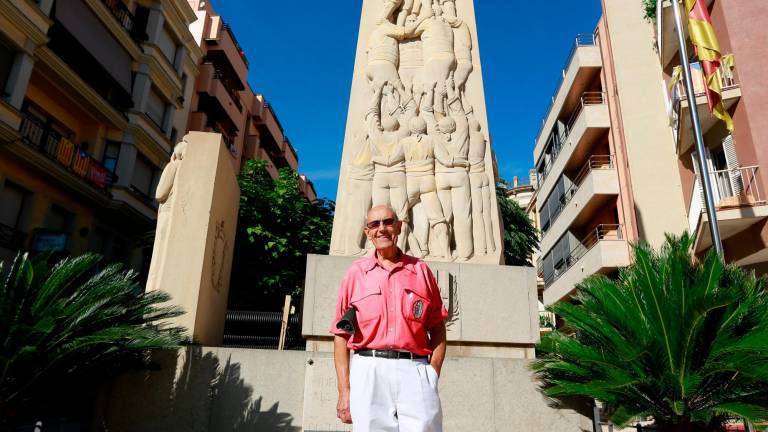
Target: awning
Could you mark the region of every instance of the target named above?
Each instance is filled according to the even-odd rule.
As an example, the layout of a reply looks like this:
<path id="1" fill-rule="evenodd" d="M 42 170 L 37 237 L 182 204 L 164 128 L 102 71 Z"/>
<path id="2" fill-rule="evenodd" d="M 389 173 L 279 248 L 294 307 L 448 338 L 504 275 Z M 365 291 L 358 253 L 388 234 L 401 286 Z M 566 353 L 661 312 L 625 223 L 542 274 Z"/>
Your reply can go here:
<path id="1" fill-rule="evenodd" d="M 56 0 L 55 17 L 90 53 L 127 93 L 131 94 L 131 56 L 113 36 L 98 18 L 82 0 Z"/>

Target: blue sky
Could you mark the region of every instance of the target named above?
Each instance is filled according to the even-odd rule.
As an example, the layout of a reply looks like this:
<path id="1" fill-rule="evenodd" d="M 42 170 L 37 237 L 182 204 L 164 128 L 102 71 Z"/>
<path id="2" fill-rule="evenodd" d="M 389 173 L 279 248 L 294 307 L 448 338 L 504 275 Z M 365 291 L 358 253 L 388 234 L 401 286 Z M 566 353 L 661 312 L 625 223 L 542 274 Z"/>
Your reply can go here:
<path id="1" fill-rule="evenodd" d="M 214 0 L 213 7 L 232 27 L 249 60 L 250 68 L 249 82 L 253 90 L 264 95 L 274 108 L 299 156 L 300 170 L 313 181 L 319 196 L 335 199 L 362 0 L 315 1 L 311 0 Z M 528 170 L 533 167 L 533 142 L 558 81 L 576 35 L 593 32 L 601 13 L 599 0 L 556 0 L 544 1 L 500 0 L 475 0 L 479 39 L 489 126 L 498 160 L 501 177 L 510 181 L 517 174 L 525 184 Z"/>

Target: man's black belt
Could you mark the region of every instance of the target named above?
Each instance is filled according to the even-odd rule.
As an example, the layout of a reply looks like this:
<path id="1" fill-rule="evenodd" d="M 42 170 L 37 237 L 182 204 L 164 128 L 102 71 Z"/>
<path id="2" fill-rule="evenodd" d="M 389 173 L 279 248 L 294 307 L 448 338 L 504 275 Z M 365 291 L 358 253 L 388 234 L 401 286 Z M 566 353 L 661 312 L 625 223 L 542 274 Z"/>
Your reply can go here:
<path id="1" fill-rule="evenodd" d="M 393 359 L 425 359 L 429 357 L 425 355 L 420 355 L 409 352 L 400 351 L 394 350 L 383 350 L 363 349 L 361 350 L 356 350 L 355 353 L 363 356 L 380 358 Z"/>

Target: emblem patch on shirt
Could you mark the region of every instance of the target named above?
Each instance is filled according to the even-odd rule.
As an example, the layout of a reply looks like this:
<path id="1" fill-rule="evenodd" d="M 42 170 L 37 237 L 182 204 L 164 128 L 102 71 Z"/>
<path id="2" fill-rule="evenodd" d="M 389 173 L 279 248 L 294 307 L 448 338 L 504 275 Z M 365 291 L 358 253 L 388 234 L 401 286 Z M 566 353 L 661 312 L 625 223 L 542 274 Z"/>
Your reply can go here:
<path id="1" fill-rule="evenodd" d="M 414 303 L 413 308 L 413 314 L 415 319 L 420 319 L 422 316 L 424 312 L 424 305 L 422 300 L 418 300 Z"/>

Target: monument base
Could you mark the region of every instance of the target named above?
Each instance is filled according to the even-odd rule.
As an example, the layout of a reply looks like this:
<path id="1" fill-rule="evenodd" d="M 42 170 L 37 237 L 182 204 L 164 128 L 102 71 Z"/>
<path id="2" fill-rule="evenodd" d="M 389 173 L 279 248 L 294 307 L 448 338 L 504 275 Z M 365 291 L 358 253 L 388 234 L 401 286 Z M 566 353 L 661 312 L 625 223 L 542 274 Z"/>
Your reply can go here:
<path id="1" fill-rule="evenodd" d="M 444 304 L 450 313 L 447 322 L 448 357 L 535 358 L 534 347 L 539 340 L 538 306 L 535 269 L 531 267 L 519 267 L 462 263 L 427 262 L 436 277 Z M 335 308 L 339 288 L 344 275 L 354 261 L 361 258 L 321 255 L 309 255 L 307 259 L 306 283 L 304 296 L 302 333 L 307 339 L 307 350 L 321 352 L 332 351 L 329 329 L 334 318 Z"/>
<path id="2" fill-rule="evenodd" d="M 180 432 L 255 431 L 326 432 L 351 431 L 351 425 L 344 425 L 336 417 L 337 389 L 333 358 L 330 353 L 260 350 L 236 348 L 192 346 L 178 352 L 158 352 L 152 357 L 158 367 L 154 370 L 124 374 L 107 386 L 95 409 L 94 425 L 115 432 L 150 431 Z M 439 382 L 445 431 L 466 432 L 522 431 L 579 432 L 591 429 L 590 419 L 581 413 L 589 413 L 589 405 L 575 405 L 571 408 L 556 409 L 549 406 L 548 401 L 538 390 L 527 360 L 496 358 L 453 357 L 447 356 Z"/>

